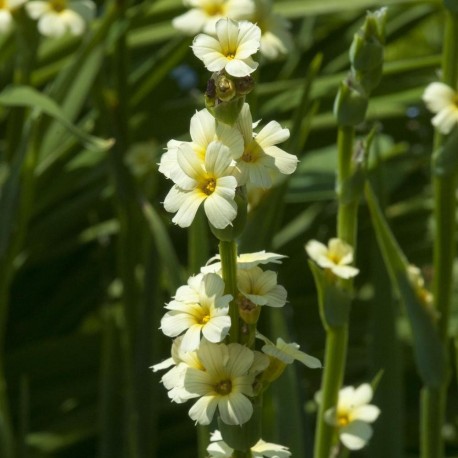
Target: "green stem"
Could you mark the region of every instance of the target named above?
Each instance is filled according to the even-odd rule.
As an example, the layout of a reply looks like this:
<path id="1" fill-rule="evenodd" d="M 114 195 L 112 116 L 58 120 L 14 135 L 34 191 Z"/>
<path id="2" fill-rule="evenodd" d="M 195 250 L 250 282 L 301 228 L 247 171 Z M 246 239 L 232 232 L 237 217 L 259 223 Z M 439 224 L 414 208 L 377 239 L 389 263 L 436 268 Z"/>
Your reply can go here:
<path id="1" fill-rule="evenodd" d="M 203 211 L 199 211 L 196 216 L 188 232 L 188 261 L 189 271 L 193 274 L 198 273 L 209 257 L 208 228 L 207 219 Z M 198 456 L 200 458 L 207 458 L 207 448 L 210 442 L 210 427 L 205 425 L 197 425 L 197 434 Z"/>
<path id="2" fill-rule="evenodd" d="M 337 231 L 338 237 L 348 243 L 355 248 L 356 236 L 357 209 L 358 205 L 357 201 L 346 202 L 343 198 L 343 190 L 346 181 L 351 177 L 352 171 L 352 162 L 354 138 L 354 127 L 344 126 L 338 128 L 338 137 L 337 141 L 338 147 L 338 166 L 337 185 L 338 201 L 339 205 L 337 219 Z"/>
<path id="3" fill-rule="evenodd" d="M 251 458 L 252 456 L 252 455 L 251 451 L 237 451 L 235 449 L 232 455 L 232 458 Z"/>
<path id="4" fill-rule="evenodd" d="M 348 323 L 338 327 L 326 326 L 326 343 L 322 389 L 322 399 L 319 407 L 315 440 L 314 458 L 328 458 L 330 454 L 333 443 L 334 427 L 325 422 L 324 414 L 329 409 L 337 405 L 339 391 L 343 382 L 348 340 Z M 345 193 L 344 189 L 353 172 L 352 163 L 354 136 L 354 127 L 340 126 L 338 130 L 338 161 L 337 182 L 338 206 L 337 225 L 337 236 L 355 248 L 356 244 L 356 231 L 358 200 L 352 200 L 348 202 L 344 200 Z M 342 286 L 351 291 L 353 284 L 351 280 L 342 281 Z"/>
<path id="5" fill-rule="evenodd" d="M 326 343 L 324 363 L 324 370 L 321 393 L 322 397 L 319 407 L 318 418 L 315 440 L 315 445 L 314 458 L 329 458 L 333 443 L 334 427 L 325 422 L 324 414 L 327 410 L 337 405 L 339 390 L 342 384 L 346 358 L 348 335 L 348 326 L 343 326 L 338 328 L 328 328 L 326 336 Z"/>
<path id="6" fill-rule="evenodd" d="M 438 331 L 445 352 L 448 356 L 448 331 L 451 305 L 453 281 L 453 264 L 455 253 L 455 216 L 456 206 L 455 193 L 457 182 L 456 173 L 442 175 L 433 174 L 434 200 L 434 216 L 436 233 L 434 239 L 434 271 L 433 296 L 440 318 L 438 324 Z M 439 389 L 425 386 L 422 391 L 421 404 L 421 458 L 441 458 L 445 455 L 441 431 L 445 420 L 445 409 L 449 379 L 448 377 Z M 446 15 L 442 69 L 443 73 L 443 82 L 453 88 L 457 88 L 458 80 L 458 15 L 447 10 Z M 436 152 L 444 142 L 445 137 L 437 132 L 434 144 Z"/>
<path id="7" fill-rule="evenodd" d="M 219 246 L 220 257 L 221 257 L 223 279 L 225 283 L 225 293 L 233 295 L 233 299 L 230 304 L 231 328 L 229 338 L 229 342 L 239 342 L 239 313 L 236 301 L 238 292 L 237 285 L 237 245 L 235 241 L 226 242 L 224 241 L 220 241 Z"/>

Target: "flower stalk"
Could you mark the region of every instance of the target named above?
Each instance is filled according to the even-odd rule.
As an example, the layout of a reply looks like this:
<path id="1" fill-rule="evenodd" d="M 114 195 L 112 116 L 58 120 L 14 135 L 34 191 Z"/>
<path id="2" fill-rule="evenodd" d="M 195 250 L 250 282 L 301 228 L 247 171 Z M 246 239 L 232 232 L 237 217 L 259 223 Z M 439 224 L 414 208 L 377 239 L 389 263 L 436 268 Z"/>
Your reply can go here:
<path id="1" fill-rule="evenodd" d="M 350 59 L 352 68 L 346 80 L 342 81 L 334 105 L 334 111 L 338 126 L 338 165 L 336 181 L 336 188 L 338 205 L 337 224 L 337 236 L 340 243 L 347 243 L 354 251 L 356 247 L 357 215 L 362 189 L 360 158 L 356 157 L 354 149 L 355 133 L 355 126 L 364 121 L 371 91 L 379 84 L 382 74 L 383 58 L 384 30 L 387 10 L 383 8 L 375 12 L 368 12 L 364 24 L 354 37 L 350 50 Z M 326 412 L 336 407 L 340 389 L 343 383 L 348 341 L 348 325 L 353 283 L 352 277 L 342 276 L 335 278 L 320 274 L 317 269 L 313 269 L 320 296 L 321 317 L 326 331 L 326 342 L 324 370 L 321 393 L 321 400 L 318 413 L 314 455 L 315 458 L 328 458 L 337 440 L 335 425 L 326 423 Z M 341 304 L 337 303 L 336 297 L 340 297 Z M 329 304 L 329 297 L 334 304 Z"/>
<path id="2" fill-rule="evenodd" d="M 235 241 L 219 241 L 219 249 L 222 267 L 222 274 L 225 285 L 225 294 L 231 294 L 233 298 L 230 304 L 229 314 L 231 318 L 231 327 L 229 337 L 229 342 L 234 343 L 239 342 L 240 333 L 239 326 L 239 315 L 238 306 L 235 299 L 238 291 L 237 286 L 237 245 Z"/>
<path id="3" fill-rule="evenodd" d="M 450 169 L 441 174 L 437 172 L 436 164 L 440 159 L 439 152 L 447 137 L 436 130 L 434 142 L 435 153 L 433 157 L 434 220 L 436 233 L 434 239 L 434 268 L 433 295 L 437 310 L 439 314 L 438 331 L 446 356 L 448 352 L 449 337 L 448 333 L 453 281 L 453 264 L 455 253 L 455 220 L 456 202 L 455 193 L 457 182 L 457 174 L 456 169 Z M 421 458 L 440 458 L 444 456 L 444 448 L 442 436 L 442 426 L 444 422 L 447 390 L 450 377 L 446 377 L 444 383 L 438 388 L 426 386 L 422 389 L 421 402 Z M 444 83 L 456 90 L 458 82 L 458 12 L 446 9 L 446 22 L 444 36 L 444 42 L 442 68 Z"/>

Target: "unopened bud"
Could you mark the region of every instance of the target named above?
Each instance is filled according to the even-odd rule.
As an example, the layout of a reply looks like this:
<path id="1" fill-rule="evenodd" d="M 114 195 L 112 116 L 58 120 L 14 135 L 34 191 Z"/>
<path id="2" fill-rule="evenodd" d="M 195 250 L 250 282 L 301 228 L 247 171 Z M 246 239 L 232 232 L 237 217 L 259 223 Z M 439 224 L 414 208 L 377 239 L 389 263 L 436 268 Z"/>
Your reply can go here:
<path id="1" fill-rule="evenodd" d="M 371 41 L 377 41 L 381 44 L 384 44 L 385 40 L 385 29 L 387 18 L 387 8 L 383 7 L 373 12 L 369 11 L 367 13 L 365 22 L 362 28 L 362 31 L 366 40 Z"/>
<path id="2" fill-rule="evenodd" d="M 275 357 L 269 356 L 269 365 L 266 370 L 262 373 L 259 381 L 264 384 L 267 383 L 271 383 L 280 377 L 286 368 L 287 364 Z"/>
<path id="3" fill-rule="evenodd" d="M 232 78 L 224 73 L 220 73 L 217 77 L 215 82 L 216 94 L 217 97 L 220 101 L 225 102 L 232 100 L 236 95 L 236 87 L 235 83 Z"/>
<path id="4" fill-rule="evenodd" d="M 243 321 L 248 324 L 256 324 L 259 318 L 261 310 L 261 307 L 255 304 L 250 300 L 241 294 L 240 293 L 236 300 L 239 310 L 239 314 Z"/>
<path id="5" fill-rule="evenodd" d="M 334 104 L 334 114 L 337 119 L 337 123 L 341 126 L 354 126 L 359 124 L 364 121 L 368 105 L 368 97 L 362 86 L 357 83 L 352 75 L 346 80 L 342 81 Z"/>
<path id="6" fill-rule="evenodd" d="M 254 88 L 255 84 L 253 77 L 251 75 L 247 75 L 247 76 L 239 78 L 234 79 L 236 87 L 237 95 L 246 95 L 250 93 Z"/>

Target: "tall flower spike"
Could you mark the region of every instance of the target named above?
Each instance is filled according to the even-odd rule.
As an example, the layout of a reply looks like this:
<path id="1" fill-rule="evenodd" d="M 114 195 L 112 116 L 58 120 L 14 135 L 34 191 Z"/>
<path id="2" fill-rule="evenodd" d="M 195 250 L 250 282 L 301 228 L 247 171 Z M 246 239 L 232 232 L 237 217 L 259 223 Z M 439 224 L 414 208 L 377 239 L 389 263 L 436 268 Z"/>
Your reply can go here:
<path id="1" fill-rule="evenodd" d="M 445 135 L 449 134 L 458 123 L 458 93 L 444 83 L 438 82 L 433 82 L 427 86 L 422 97 L 427 107 L 431 112 L 436 113 L 431 122 L 441 133 Z"/>
<path id="2" fill-rule="evenodd" d="M 325 269 L 329 269 L 332 273 L 338 277 L 346 279 L 352 278 L 359 273 L 358 269 L 349 265 L 353 262 L 353 248 L 343 241 L 337 238 L 332 238 L 329 242 L 327 246 L 315 240 L 312 240 L 307 243 L 305 247 L 306 251 L 312 260 L 316 262 L 321 267 Z"/>
<path id="3" fill-rule="evenodd" d="M 374 422 L 380 414 L 380 410 L 377 406 L 369 404 L 373 396 L 373 389 L 368 383 L 360 385 L 358 388 L 346 387 L 340 390 L 338 400 L 337 408 L 332 408 L 325 412 L 325 419 L 328 424 L 337 427 L 340 439 L 344 446 L 350 450 L 358 450 L 364 447 L 371 438 L 373 431 L 370 423 Z M 321 401 L 319 392 L 316 397 L 317 402 Z"/>
<path id="4" fill-rule="evenodd" d="M 204 162 L 201 162 L 189 144 L 181 144 L 179 148 L 178 160 L 179 164 L 187 178 L 185 181 L 177 180 L 176 184 L 167 195 L 164 202 L 165 209 L 176 214 L 172 221 L 182 227 L 189 227 L 194 219 L 197 211 L 202 203 L 209 221 L 213 226 L 219 229 L 224 229 L 233 221 L 237 214 L 237 207 L 234 200 L 237 183 L 236 179 L 232 174 L 233 167 L 231 154 L 229 148 L 219 142 L 213 142 L 208 146 Z"/>
<path id="5" fill-rule="evenodd" d="M 255 71 L 259 64 L 250 57 L 258 51 L 260 43 L 261 30 L 255 25 L 246 21 L 237 22 L 228 18 L 223 18 L 218 21 L 216 25 L 216 38 L 205 34 L 200 34 L 195 37 L 192 47 L 194 53 L 204 64 L 207 69 L 212 72 L 220 71 L 224 69 L 229 74 L 235 77 L 244 77 Z"/>

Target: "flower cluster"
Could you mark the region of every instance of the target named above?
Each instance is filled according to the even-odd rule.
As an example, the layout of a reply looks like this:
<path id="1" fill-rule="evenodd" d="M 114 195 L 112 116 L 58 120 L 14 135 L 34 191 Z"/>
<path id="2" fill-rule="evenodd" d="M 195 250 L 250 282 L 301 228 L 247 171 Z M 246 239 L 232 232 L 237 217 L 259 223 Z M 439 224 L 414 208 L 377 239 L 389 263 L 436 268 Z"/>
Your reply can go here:
<path id="1" fill-rule="evenodd" d="M 253 89 L 254 81 L 251 75 L 259 65 L 252 57 L 260 49 L 262 32 L 259 27 L 245 20 L 239 22 L 224 16 L 211 25 L 212 35 L 201 33 L 195 37 L 192 47 L 194 53 L 212 74 L 205 93 L 206 108 L 195 113 L 190 120 L 190 141 L 170 140 L 159 164 L 159 171 L 174 183 L 164 200 L 164 209 L 175 214 L 172 221 L 182 227 L 190 227 L 198 210 L 202 206 L 214 235 L 222 242 L 219 255 L 211 258 L 198 274 L 189 278 L 187 284 L 178 288 L 174 297 L 165 307 L 167 311 L 161 321 L 162 332 L 173 339 L 171 357 L 153 367 L 154 371 L 167 369 L 161 380 L 173 402 L 181 403 L 194 399 L 188 415 L 197 423 L 208 426 L 217 415 L 222 437 L 215 435 L 207 451 L 213 456 L 232 456 L 232 452 L 251 449 L 252 456 L 291 456 L 287 448 L 264 442 L 256 434 L 252 437 L 242 431 L 258 431 L 251 425 L 259 425 L 260 394 L 296 360 L 311 368 L 321 368 L 321 362 L 301 351 L 296 343 L 288 343 L 279 338 L 275 344 L 257 332 L 257 323 L 264 307 L 282 308 L 287 302 L 287 290 L 278 284 L 277 273 L 264 267 L 269 263 L 280 263 L 284 256 L 264 251 L 233 256 L 236 251 L 235 238 L 243 227 L 243 221 L 247 211 L 247 189 L 268 189 L 282 175 L 290 175 L 297 167 L 298 158 L 276 146 L 289 138 L 289 131 L 274 120 L 258 128 L 258 122 L 254 123 L 245 96 Z M 223 9 L 243 4 L 235 1 L 196 1 L 188 3 L 195 7 L 184 18 L 200 20 L 199 27 L 207 31 L 203 18 L 228 13 Z M 241 426 L 239 434 L 231 434 L 233 424 Z M 231 245 L 231 260 L 228 256 L 227 244 Z M 226 286 L 227 271 L 232 279 Z"/>
<path id="2" fill-rule="evenodd" d="M 184 0 L 185 6 L 191 7 L 186 13 L 175 18 L 172 23 L 175 28 L 188 35 L 194 35 L 200 32 L 211 35 L 218 35 L 218 21 L 223 18 L 227 18 L 238 21 L 249 21 L 258 25 L 260 30 L 260 48 L 261 54 L 270 60 L 285 56 L 292 47 L 292 40 L 289 30 L 289 24 L 286 19 L 272 12 L 272 0 Z"/>
<path id="3" fill-rule="evenodd" d="M 338 432 L 340 440 L 345 447 L 350 450 L 359 450 L 365 446 L 372 436 L 373 431 L 370 424 L 374 422 L 380 414 L 380 410 L 376 405 L 369 404 L 373 396 L 373 392 L 372 388 L 369 384 L 365 383 L 356 388 L 351 387 L 346 387 L 340 390 L 338 400 L 337 406 L 326 411 L 325 416 L 326 422 L 336 428 Z M 321 401 L 321 394 L 319 391 L 314 398 L 319 404 Z"/>
<path id="4" fill-rule="evenodd" d="M 321 367 L 321 363 L 315 358 L 299 350 L 299 346 L 294 343 L 288 344 L 279 338 L 276 346 L 264 336 L 258 335 L 265 343 L 260 352 L 238 343 L 226 343 L 230 330 L 229 302 L 234 298 L 224 292 L 224 282 L 221 276 L 221 264 L 216 256 L 198 274 L 189 278 L 187 284 L 178 288 L 172 301 L 165 307 L 167 311 L 161 321 L 161 328 L 165 335 L 174 338 L 170 358 L 154 366 L 153 371 L 169 369 L 161 379 L 171 400 L 180 403 L 195 398 L 199 398 L 189 411 L 189 416 L 199 424 L 209 424 L 217 410 L 223 422 L 230 425 L 242 425 L 249 420 L 253 412 L 252 398 L 262 391 L 283 372 L 285 366 L 296 360 L 311 368 Z M 263 270 L 260 265 L 272 262 L 278 263 L 283 256 L 273 253 L 260 252 L 239 255 L 238 260 L 238 288 L 240 295 L 237 301 L 242 319 L 248 314 L 247 310 L 257 310 L 257 319 L 261 306 L 282 307 L 286 302 L 286 290 L 277 283 L 277 276 L 273 271 Z"/>
<path id="5" fill-rule="evenodd" d="M 166 210 L 175 214 L 173 222 L 182 227 L 189 227 L 202 203 L 210 224 L 217 229 L 223 229 L 232 224 L 238 213 L 236 198 L 242 188 L 247 186 L 265 189 L 270 187 L 277 176 L 292 174 L 297 166 L 298 158 L 276 146 L 289 138 L 289 130 L 281 127 L 276 121 L 272 121 L 256 132 L 257 123 L 253 123 L 249 105 L 244 102 L 250 75 L 258 66 L 251 56 L 260 48 L 260 29 L 247 21 L 238 22 L 224 17 L 216 23 L 216 37 L 200 34 L 195 39 L 192 47 L 195 54 L 213 74 L 211 81 L 211 89 L 207 88 L 207 108 L 195 113 L 190 122 L 190 142 L 173 140 L 169 142 L 160 162 L 159 170 L 175 183 L 163 202 Z"/>

